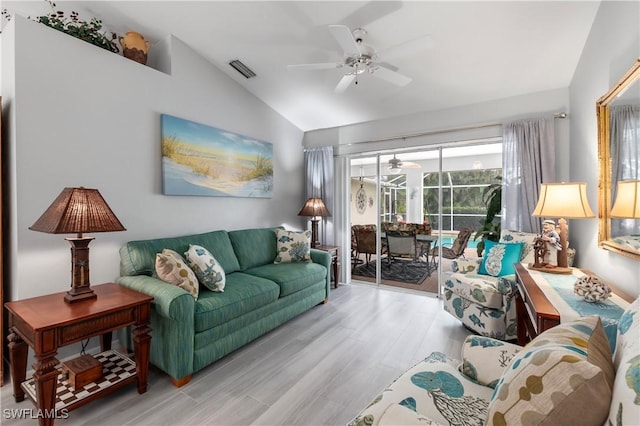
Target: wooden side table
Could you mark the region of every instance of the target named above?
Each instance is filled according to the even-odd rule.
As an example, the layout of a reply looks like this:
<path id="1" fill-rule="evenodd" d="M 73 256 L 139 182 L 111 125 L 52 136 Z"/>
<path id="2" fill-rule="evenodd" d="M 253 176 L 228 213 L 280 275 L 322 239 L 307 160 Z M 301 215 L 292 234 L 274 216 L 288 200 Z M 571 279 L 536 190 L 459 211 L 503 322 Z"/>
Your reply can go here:
<path id="1" fill-rule="evenodd" d="M 335 246 L 324 245 L 320 245 L 312 248 L 328 252 L 332 257 L 332 267 L 333 271 L 332 271 L 334 282 L 334 288 L 338 288 L 339 276 L 339 269 L 340 265 L 339 256 L 339 247 Z"/>
<path id="2" fill-rule="evenodd" d="M 60 363 L 55 357 L 59 347 L 63 346 L 96 336 L 100 336 L 101 347 L 104 352 L 111 348 L 111 331 L 133 324 L 135 367 L 135 373 L 124 379 L 63 407 L 68 411 L 77 408 L 107 393 L 112 392 L 136 380 L 139 394 L 146 392 L 150 342 L 149 332 L 150 304 L 153 298 L 144 294 L 131 290 L 114 283 L 91 286 L 98 297 L 94 300 L 90 300 L 69 304 L 64 301 L 65 292 L 6 303 L 5 306 L 9 313 L 9 336 L 10 368 L 15 402 L 24 401 L 27 357 L 29 346 L 34 350 L 36 361 L 34 365 L 35 372 L 33 378 L 35 390 L 35 402 L 40 413 L 46 414 L 38 417 L 40 425 L 53 425 L 56 410 L 62 409 L 56 403 L 59 370 L 55 367 Z"/>

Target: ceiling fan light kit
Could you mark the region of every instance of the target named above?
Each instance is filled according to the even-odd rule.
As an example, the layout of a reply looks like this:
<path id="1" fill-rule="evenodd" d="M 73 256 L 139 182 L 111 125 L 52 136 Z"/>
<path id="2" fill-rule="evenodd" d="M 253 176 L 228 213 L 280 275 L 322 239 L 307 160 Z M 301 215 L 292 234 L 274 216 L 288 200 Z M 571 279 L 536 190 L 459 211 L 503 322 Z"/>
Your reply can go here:
<path id="1" fill-rule="evenodd" d="M 352 31 L 344 25 L 329 25 L 329 30 L 343 50 L 344 58 L 343 62 L 333 63 L 324 63 L 289 65 L 288 69 L 309 70 L 320 70 L 347 67 L 347 72 L 338 83 L 334 90 L 337 93 L 342 93 L 353 83 L 358 84 L 358 75 L 369 74 L 400 87 L 408 85 L 413 79 L 390 68 L 394 66 L 378 62 L 378 55 L 373 47 L 364 42 L 364 37 L 368 34 L 364 28 L 357 28 Z M 406 44 L 412 44 L 412 49 L 416 48 L 415 39 L 409 42 L 399 45 L 385 51 L 385 55 L 393 56 L 394 51 L 400 52 L 408 50 Z"/>

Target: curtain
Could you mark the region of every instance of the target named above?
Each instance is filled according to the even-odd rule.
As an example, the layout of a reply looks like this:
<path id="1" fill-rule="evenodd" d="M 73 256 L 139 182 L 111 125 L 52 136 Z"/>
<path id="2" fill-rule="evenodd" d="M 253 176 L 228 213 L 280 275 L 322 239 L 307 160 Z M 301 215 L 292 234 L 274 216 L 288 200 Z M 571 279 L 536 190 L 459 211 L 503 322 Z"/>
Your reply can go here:
<path id="1" fill-rule="evenodd" d="M 543 118 L 522 120 L 503 124 L 503 174 L 502 217 L 501 225 L 503 229 L 537 233 L 541 233 L 541 219 L 530 216 L 538 201 L 541 183 L 550 183 L 555 181 L 555 151 L 554 120 L 553 116 Z"/>
<path id="2" fill-rule="evenodd" d="M 610 145 L 611 167 L 611 197 L 612 203 L 616 198 L 617 187 L 616 182 L 623 180 L 640 180 L 640 105 L 623 105 L 610 108 Z M 617 236 L 630 234 L 634 231 L 635 221 L 619 219 L 611 221 L 611 235 Z"/>
<path id="3" fill-rule="evenodd" d="M 309 198 L 321 198 L 332 215 L 335 211 L 334 192 L 334 169 L 333 146 L 306 149 L 304 153 L 304 161 L 306 185 L 305 188 L 305 200 Z M 319 241 L 324 244 L 328 244 L 333 242 L 333 237 L 328 238 L 333 233 L 333 220 L 329 216 L 322 218 L 322 225 L 319 230 Z"/>

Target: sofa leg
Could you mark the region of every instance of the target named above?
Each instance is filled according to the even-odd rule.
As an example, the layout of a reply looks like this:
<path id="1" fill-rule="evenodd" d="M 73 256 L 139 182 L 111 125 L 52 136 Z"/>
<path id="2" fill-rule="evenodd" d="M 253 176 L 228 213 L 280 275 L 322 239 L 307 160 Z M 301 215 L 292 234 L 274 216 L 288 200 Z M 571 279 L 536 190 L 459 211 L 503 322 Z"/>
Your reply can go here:
<path id="1" fill-rule="evenodd" d="M 323 304 L 328 304 L 329 300 L 328 298 L 325 298 L 322 303 Z"/>
<path id="2" fill-rule="evenodd" d="M 180 379 L 175 379 L 174 377 L 170 377 L 172 384 L 177 387 L 181 387 L 186 384 L 191 380 L 192 375 L 188 375 Z"/>

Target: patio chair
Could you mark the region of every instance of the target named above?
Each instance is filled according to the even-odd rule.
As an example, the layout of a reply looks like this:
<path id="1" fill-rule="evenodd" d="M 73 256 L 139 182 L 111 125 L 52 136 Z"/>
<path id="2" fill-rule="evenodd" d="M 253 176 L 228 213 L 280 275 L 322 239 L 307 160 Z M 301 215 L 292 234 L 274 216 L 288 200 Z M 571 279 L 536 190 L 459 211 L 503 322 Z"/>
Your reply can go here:
<path id="1" fill-rule="evenodd" d="M 387 249 L 387 263 L 389 266 L 394 259 L 401 258 L 409 259 L 415 262 L 418 258 L 416 236 L 415 231 L 386 231 Z"/>
<path id="2" fill-rule="evenodd" d="M 375 225 L 352 225 L 352 231 L 355 238 L 356 249 L 353 264 L 353 270 L 359 262 L 360 254 L 364 254 L 365 256 L 366 265 L 369 266 L 372 254 L 376 254 L 376 236 L 377 234 Z"/>
<path id="3" fill-rule="evenodd" d="M 467 247 L 470 238 L 472 233 L 472 229 L 467 227 L 463 227 L 459 232 L 451 247 L 442 246 L 442 257 L 448 259 L 456 259 L 460 257 L 464 257 L 464 252 Z M 437 246 L 431 250 L 432 259 L 439 255 L 439 250 Z"/>

